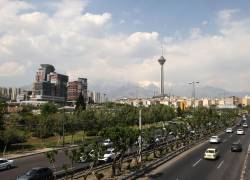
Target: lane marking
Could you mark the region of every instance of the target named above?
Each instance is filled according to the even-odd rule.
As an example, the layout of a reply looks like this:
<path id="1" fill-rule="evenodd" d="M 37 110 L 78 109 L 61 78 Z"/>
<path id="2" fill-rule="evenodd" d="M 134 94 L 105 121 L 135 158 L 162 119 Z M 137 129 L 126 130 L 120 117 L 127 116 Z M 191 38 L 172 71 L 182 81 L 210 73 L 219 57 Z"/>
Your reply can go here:
<path id="1" fill-rule="evenodd" d="M 217 169 L 219 169 L 222 165 L 224 162 L 224 160 L 222 161 L 221 162 L 218 166 Z"/>
<path id="2" fill-rule="evenodd" d="M 249 143 L 248 149 L 244 162 L 243 168 L 241 173 L 240 180 L 244 180 L 245 172 L 246 174 L 247 162 L 250 151 L 250 145 Z"/>
<path id="3" fill-rule="evenodd" d="M 194 163 L 192 167 L 194 167 L 203 159 L 199 159 L 198 161 Z"/>

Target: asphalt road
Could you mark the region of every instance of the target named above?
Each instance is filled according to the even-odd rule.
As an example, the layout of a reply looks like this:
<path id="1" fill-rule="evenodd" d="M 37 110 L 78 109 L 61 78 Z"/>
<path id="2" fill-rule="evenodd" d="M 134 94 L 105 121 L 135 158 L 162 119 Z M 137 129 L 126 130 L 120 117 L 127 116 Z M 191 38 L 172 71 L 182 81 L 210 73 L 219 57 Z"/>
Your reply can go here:
<path id="1" fill-rule="evenodd" d="M 180 158 L 176 158 L 171 161 L 166 163 L 160 167 L 143 177 L 143 179 L 172 180 L 242 180 L 241 176 L 248 149 L 250 142 L 250 127 L 245 129 L 245 135 L 236 135 L 236 131 L 233 133 L 224 133 L 220 135 L 221 140 L 222 138 L 222 143 L 216 145 L 212 145 L 208 142 L 201 144 L 203 145 L 198 146 L 191 151 Z M 202 158 L 206 149 L 214 146 L 218 147 L 220 154 L 220 158 L 216 160 L 206 160 Z M 231 143 L 236 141 L 240 141 L 243 147 L 243 151 L 238 153 L 230 151 Z M 249 125 L 250 123 L 249 117 L 247 121 Z"/>
<path id="2" fill-rule="evenodd" d="M 37 154 L 39 155 L 34 155 L 14 160 L 14 163 L 15 167 L 11 169 L 7 170 L 4 170 L 0 171 L 0 180 L 16 180 L 18 176 L 19 176 L 24 173 L 28 170 L 34 167 L 51 167 L 51 166 L 46 158 L 44 154 Z M 63 151 L 59 151 L 55 158 L 56 158 L 56 164 L 55 162 L 56 167 L 56 171 L 62 170 L 63 163 L 64 164 L 70 164 L 70 161 Z M 83 166 L 87 164 L 82 163 L 78 163 L 80 164 L 75 164 L 75 166 Z"/>

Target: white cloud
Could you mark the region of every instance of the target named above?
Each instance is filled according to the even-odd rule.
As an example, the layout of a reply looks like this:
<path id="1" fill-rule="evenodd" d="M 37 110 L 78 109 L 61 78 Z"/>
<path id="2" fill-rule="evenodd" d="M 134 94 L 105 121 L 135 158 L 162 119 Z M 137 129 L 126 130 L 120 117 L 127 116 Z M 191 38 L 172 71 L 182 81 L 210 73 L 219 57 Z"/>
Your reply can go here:
<path id="1" fill-rule="evenodd" d="M 126 22 L 123 18 L 122 20 L 120 20 L 119 24 L 124 24 Z"/>
<path id="2" fill-rule="evenodd" d="M 25 70 L 25 66 L 17 63 L 18 62 L 5 62 L 7 63 L 0 64 L 0 78 L 1 76 L 4 77 L 16 76 L 22 74 L 23 74 Z"/>
<path id="3" fill-rule="evenodd" d="M 234 14 L 240 11 L 238 10 L 240 9 L 224 9 L 226 10 L 222 10 L 218 12 L 218 18 L 225 22 L 226 22 L 230 21 L 233 15 Z"/>
<path id="4" fill-rule="evenodd" d="M 199 38 L 202 36 L 201 33 L 201 29 L 199 28 L 192 28 L 190 32 L 190 37 L 194 39 Z"/>
<path id="5" fill-rule="evenodd" d="M 59 18 L 70 18 L 81 15 L 84 10 L 88 4 L 87 1 L 75 0 L 74 1 L 70 0 L 63 0 L 56 3 L 51 2 L 50 6 L 53 5 L 56 9 L 56 13 L 53 15 Z"/>
<path id="6" fill-rule="evenodd" d="M 22 1 L 12 1 L 2 0 L 0 3 L 0 75 L 4 74 L 8 78 L 16 78 L 28 71 L 33 77 L 23 75 L 24 82 L 17 82 L 24 84 L 31 83 L 34 78 L 36 68 L 42 63 L 49 63 L 54 64 L 58 72 L 70 74 L 70 79 L 75 79 L 78 77 L 87 77 L 91 83 L 98 80 L 123 83 L 129 81 L 140 83 L 142 85 L 148 85 L 150 82 L 156 85 L 158 84 L 160 75 L 160 67 L 157 60 L 161 54 L 161 45 L 160 34 L 156 32 L 136 32 L 129 34 L 117 33 L 111 33 L 110 28 L 112 28 L 112 14 L 106 12 L 99 14 L 91 13 L 86 11 L 87 2 L 78 0 L 74 1 L 66 0 L 57 2 L 54 6 L 53 12 L 49 14 L 39 10 L 31 4 L 26 3 Z M 175 36 L 171 37 L 163 37 L 166 49 L 166 62 L 165 66 L 166 74 L 166 81 L 171 84 L 188 82 L 192 80 L 199 80 L 201 84 L 212 85 L 228 88 L 234 90 L 243 90 L 250 89 L 248 78 L 250 74 L 248 69 L 250 53 L 249 49 L 250 45 L 250 19 L 233 20 L 233 15 L 238 11 L 234 10 L 224 10 L 218 13 L 218 34 L 208 34 L 204 35 L 201 28 L 193 28 L 186 39 L 176 39 Z M 21 11 L 25 9 L 30 11 Z"/>
<path id="7" fill-rule="evenodd" d="M 203 21 L 202 22 L 203 27 L 204 26 L 208 24 L 208 22 L 209 21 L 205 20 Z"/>

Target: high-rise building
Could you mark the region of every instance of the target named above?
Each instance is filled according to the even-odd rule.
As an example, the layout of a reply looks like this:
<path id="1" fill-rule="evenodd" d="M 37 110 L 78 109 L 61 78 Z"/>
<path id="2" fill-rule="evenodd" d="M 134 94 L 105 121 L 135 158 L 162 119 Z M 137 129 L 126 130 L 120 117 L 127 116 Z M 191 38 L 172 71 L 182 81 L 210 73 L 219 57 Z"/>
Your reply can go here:
<path id="1" fill-rule="evenodd" d="M 67 94 L 67 88 L 68 76 L 56 73 L 55 70 L 54 66 L 47 64 L 41 64 L 41 67 L 37 70 L 34 84 L 33 85 L 33 93 L 32 98 L 33 100 L 37 100 L 44 101 L 42 100 L 50 101 L 54 101 L 61 102 L 66 100 Z"/>
<path id="2" fill-rule="evenodd" d="M 78 98 L 79 96 L 81 92 L 86 102 L 88 101 L 87 94 L 87 79 L 85 78 L 78 78 L 78 80 L 76 81 L 69 82 L 67 88 L 67 100 L 70 101 L 77 101 Z"/>
<path id="3" fill-rule="evenodd" d="M 55 70 L 54 66 L 47 64 L 41 64 L 41 67 L 37 70 L 36 75 L 36 82 L 41 82 L 48 81 L 47 77 L 49 73 L 50 74 L 52 72 L 56 71 Z"/>
<path id="4" fill-rule="evenodd" d="M 68 76 L 56 73 L 57 72 L 51 72 L 47 77 L 49 82 L 52 84 L 52 88 L 51 92 L 52 96 L 63 97 L 67 98 L 67 90 Z"/>

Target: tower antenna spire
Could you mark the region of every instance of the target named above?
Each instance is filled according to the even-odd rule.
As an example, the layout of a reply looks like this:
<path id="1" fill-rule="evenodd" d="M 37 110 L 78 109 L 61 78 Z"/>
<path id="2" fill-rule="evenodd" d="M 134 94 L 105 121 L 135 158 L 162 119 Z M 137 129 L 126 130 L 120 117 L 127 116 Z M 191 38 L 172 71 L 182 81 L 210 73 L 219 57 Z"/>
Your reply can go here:
<path id="1" fill-rule="evenodd" d="M 162 57 L 164 53 L 163 43 L 161 40 L 161 45 Z"/>

